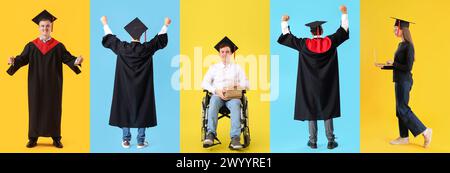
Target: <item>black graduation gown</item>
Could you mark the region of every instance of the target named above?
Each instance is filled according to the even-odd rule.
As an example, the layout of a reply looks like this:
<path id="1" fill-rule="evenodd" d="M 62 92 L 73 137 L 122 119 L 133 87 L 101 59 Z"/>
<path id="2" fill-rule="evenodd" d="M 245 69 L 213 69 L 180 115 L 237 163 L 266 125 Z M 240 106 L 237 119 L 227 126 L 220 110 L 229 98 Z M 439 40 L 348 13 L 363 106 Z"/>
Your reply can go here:
<path id="1" fill-rule="evenodd" d="M 68 66 L 77 74 L 81 72 L 79 68 L 74 65 L 76 58 L 67 51 L 64 45 L 52 38 L 51 40 L 45 43 L 37 39 L 27 44 L 22 53 L 15 58 L 14 65 L 10 66 L 6 73 L 12 75 L 23 66 L 28 65 L 28 95 L 29 117 L 29 128 L 28 137 L 61 137 L 61 118 L 63 74 L 62 63 L 66 64 Z"/>
<path id="2" fill-rule="evenodd" d="M 156 51 L 165 47 L 168 42 L 168 38 L 167 34 L 156 35 L 151 41 L 143 43 L 135 42 L 128 43 L 120 41 L 115 35 L 109 34 L 104 36 L 102 42 L 103 46 L 112 50 L 117 56 L 114 86 L 114 90 L 109 123 L 112 126 L 134 128 L 140 128 L 153 127 L 157 125 L 154 92 L 153 69 L 153 62 L 152 57 Z"/>
<path id="3" fill-rule="evenodd" d="M 297 79 L 297 85 L 295 105 L 294 118 L 296 120 L 326 120 L 332 118 L 340 117 L 340 101 L 339 86 L 338 63 L 337 47 L 342 43 L 349 38 L 349 34 L 341 26 L 335 33 L 324 38 L 309 39 L 307 38 L 298 38 L 290 33 L 279 36 L 278 43 L 287 46 L 296 50 L 299 52 L 299 57 Z"/>

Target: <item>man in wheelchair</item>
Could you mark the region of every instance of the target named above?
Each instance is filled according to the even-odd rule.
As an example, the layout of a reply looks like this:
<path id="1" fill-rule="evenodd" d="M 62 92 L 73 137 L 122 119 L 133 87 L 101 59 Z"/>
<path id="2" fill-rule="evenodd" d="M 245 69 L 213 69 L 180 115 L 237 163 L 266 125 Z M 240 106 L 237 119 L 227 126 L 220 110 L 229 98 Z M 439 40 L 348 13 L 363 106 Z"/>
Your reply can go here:
<path id="1" fill-rule="evenodd" d="M 216 131 L 217 127 L 219 111 L 225 106 L 229 110 L 231 121 L 231 130 L 230 135 L 231 139 L 230 148 L 235 150 L 243 148 L 243 146 L 240 142 L 241 126 L 241 104 L 242 91 L 238 91 L 248 89 L 248 84 L 245 72 L 238 64 L 231 62 L 231 57 L 238 48 L 228 37 L 224 37 L 214 48 L 218 51 L 221 59 L 219 63 L 211 65 L 204 78 L 201 86 L 210 93 L 209 105 L 207 109 L 207 126 L 206 135 L 203 141 L 203 146 L 206 148 L 214 145 L 214 141 L 217 135 Z M 240 96 L 238 92 L 241 92 Z"/>

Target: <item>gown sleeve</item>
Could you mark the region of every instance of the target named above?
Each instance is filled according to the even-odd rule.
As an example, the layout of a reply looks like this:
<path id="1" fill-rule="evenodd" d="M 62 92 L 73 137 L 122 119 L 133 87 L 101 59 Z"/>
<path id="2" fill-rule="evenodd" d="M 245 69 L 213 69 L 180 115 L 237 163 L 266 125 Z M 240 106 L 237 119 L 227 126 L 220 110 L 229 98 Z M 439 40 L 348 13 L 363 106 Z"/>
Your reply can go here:
<path id="1" fill-rule="evenodd" d="M 345 41 L 349 39 L 349 30 L 346 31 L 344 28 L 340 27 L 339 27 L 337 31 L 333 34 L 328 36 L 331 40 L 333 45 L 334 43 L 335 47 L 337 47 Z"/>
<path id="2" fill-rule="evenodd" d="M 392 70 L 395 68 L 392 66 L 384 66 L 380 69 L 387 70 Z"/>
<path id="3" fill-rule="evenodd" d="M 102 44 L 105 48 L 111 49 L 115 54 L 120 54 L 120 50 L 122 50 L 125 46 L 126 42 L 123 42 L 118 38 L 114 35 L 110 34 L 108 34 L 103 37 Z"/>
<path id="4" fill-rule="evenodd" d="M 64 45 L 62 45 L 63 50 L 62 61 L 65 64 L 77 74 L 81 73 L 81 70 L 74 64 L 76 59 L 78 59 L 75 56 L 71 55 L 69 51 L 68 52 Z"/>
<path id="5" fill-rule="evenodd" d="M 29 62 L 29 60 L 31 45 L 29 42 L 24 48 L 24 49 L 20 55 L 16 56 L 14 60 L 14 64 L 10 66 L 8 70 L 7 71 L 8 74 L 12 76 L 17 71 L 23 66 L 27 65 Z"/>
<path id="6" fill-rule="evenodd" d="M 153 54 L 158 50 L 162 49 L 166 47 L 168 43 L 168 37 L 167 33 L 163 33 L 165 34 L 159 34 L 154 37 L 154 38 L 149 41 L 144 43 L 144 46 L 151 50 L 151 54 Z"/>
<path id="7" fill-rule="evenodd" d="M 281 34 L 279 38 L 278 39 L 278 43 L 285 46 L 289 47 L 296 50 L 300 51 L 304 43 L 303 38 L 298 38 L 291 34 L 292 33 L 289 33 L 285 34 Z"/>

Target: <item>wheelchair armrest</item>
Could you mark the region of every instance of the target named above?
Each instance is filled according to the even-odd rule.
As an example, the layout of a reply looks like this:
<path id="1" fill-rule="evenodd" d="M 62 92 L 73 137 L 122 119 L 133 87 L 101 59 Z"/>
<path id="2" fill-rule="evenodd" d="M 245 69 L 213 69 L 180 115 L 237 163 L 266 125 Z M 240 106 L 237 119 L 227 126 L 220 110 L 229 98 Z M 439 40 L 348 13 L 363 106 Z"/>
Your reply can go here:
<path id="1" fill-rule="evenodd" d="M 205 89 L 203 89 L 203 92 L 206 93 L 206 96 L 212 96 L 212 93 Z"/>

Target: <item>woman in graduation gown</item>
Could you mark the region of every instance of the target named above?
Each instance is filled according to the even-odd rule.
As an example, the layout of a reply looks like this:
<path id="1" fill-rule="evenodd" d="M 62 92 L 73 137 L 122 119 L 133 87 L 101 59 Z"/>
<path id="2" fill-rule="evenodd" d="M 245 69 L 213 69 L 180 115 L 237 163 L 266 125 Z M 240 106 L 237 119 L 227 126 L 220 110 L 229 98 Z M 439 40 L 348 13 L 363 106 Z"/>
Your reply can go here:
<path id="1" fill-rule="evenodd" d="M 132 41 L 128 42 L 122 41 L 114 35 L 108 25 L 106 16 L 102 16 L 101 20 L 104 27 L 105 36 L 103 38 L 102 43 L 104 47 L 112 50 L 117 56 L 113 98 L 111 108 L 109 124 L 123 129 L 123 134 L 122 147 L 129 149 L 131 137 L 130 128 L 138 128 L 137 144 L 137 148 L 144 148 L 149 144 L 145 139 L 145 128 L 157 126 L 154 90 L 153 71 L 153 56 L 155 52 L 166 47 L 168 42 L 167 29 L 172 20 L 166 18 L 163 26 L 158 34 L 154 38 L 147 42 L 141 43 L 140 40 L 141 35 L 148 29 L 137 17 L 125 26 L 125 30 L 131 35 Z"/>
<path id="2" fill-rule="evenodd" d="M 62 65 L 64 63 L 77 74 L 81 72 L 79 68 L 83 60 L 81 56 L 78 58 L 71 55 L 62 43 L 51 37 L 51 33 L 53 29 L 53 23 L 57 18 L 45 10 L 31 20 L 39 26 L 40 37 L 28 43 L 21 54 L 15 57 L 11 57 L 8 62 L 11 65 L 7 71 L 8 75 L 13 75 L 23 66 L 28 65 L 28 94 L 29 116 L 29 128 L 28 133 L 29 141 L 26 146 L 29 148 L 35 147 L 37 144 L 38 137 L 52 137 L 54 146 L 58 148 L 62 148 L 61 137 L 61 127 L 62 93 L 63 76 Z"/>
<path id="3" fill-rule="evenodd" d="M 393 80 L 395 83 L 396 111 L 396 115 L 398 119 L 400 136 L 389 143 L 395 145 L 409 144 L 409 130 L 415 137 L 422 134 L 424 138 L 424 147 L 426 148 L 431 144 L 432 129 L 425 126 L 412 111 L 408 104 L 409 102 L 409 95 L 413 82 L 411 70 L 414 62 L 414 46 L 409 28 L 410 22 L 400 19 L 395 18 L 394 30 L 394 34 L 402 40 L 399 44 L 394 56 L 394 61 L 389 60 L 384 64 L 374 64 L 383 69 L 393 70 Z"/>
<path id="4" fill-rule="evenodd" d="M 326 21 L 317 21 L 306 24 L 310 28 L 314 38 L 297 38 L 290 32 L 288 24 L 289 16 L 283 16 L 281 25 L 282 29 L 282 35 L 278 38 L 278 43 L 294 49 L 299 52 L 299 58 L 297 78 L 297 84 L 294 119 L 302 121 L 309 121 L 309 126 L 310 138 L 307 145 L 313 149 L 317 148 L 317 120 L 325 120 L 325 128 L 328 141 L 327 149 L 335 149 L 338 145 L 335 139 L 332 119 L 340 116 L 340 105 L 339 84 L 337 47 L 349 38 L 347 10 L 345 6 L 341 6 L 342 17 L 341 18 L 341 25 L 334 34 L 321 38 L 323 31 L 321 25 Z"/>

